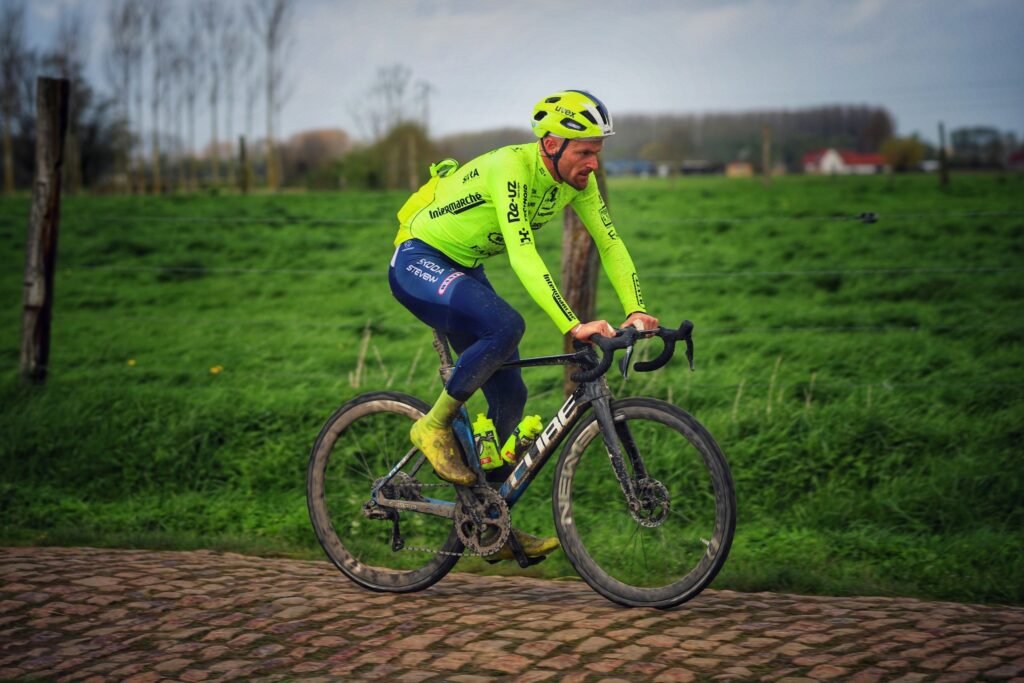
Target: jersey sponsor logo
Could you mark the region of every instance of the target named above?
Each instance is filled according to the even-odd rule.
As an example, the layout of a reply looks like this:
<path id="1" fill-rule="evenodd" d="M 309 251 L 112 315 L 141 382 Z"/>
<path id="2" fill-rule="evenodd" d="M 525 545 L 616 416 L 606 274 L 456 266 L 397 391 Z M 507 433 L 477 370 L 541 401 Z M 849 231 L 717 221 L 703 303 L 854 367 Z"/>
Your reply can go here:
<path id="1" fill-rule="evenodd" d="M 453 282 L 464 275 L 464 273 L 460 271 L 455 271 L 446 277 L 442 282 L 437 291 L 439 295 L 443 295 Z"/>
<path id="2" fill-rule="evenodd" d="M 635 272 L 632 275 L 632 282 L 637 302 L 642 310 L 644 307 L 644 303 L 642 295 L 640 290 L 638 276 Z"/>
<path id="3" fill-rule="evenodd" d="M 532 242 L 532 236 L 529 228 L 523 226 L 518 232 L 520 239 L 520 245 L 524 245 Z"/>
<path id="4" fill-rule="evenodd" d="M 445 270 L 445 267 L 425 258 L 422 258 L 417 261 L 417 265 L 421 266 L 424 270 L 428 270 L 438 274 L 443 274 Z"/>
<path id="5" fill-rule="evenodd" d="M 415 265 L 409 264 L 406 269 L 409 272 L 413 274 L 412 275 L 432 284 L 438 281 L 439 277 L 423 270 Z"/>
<path id="6" fill-rule="evenodd" d="M 520 213 L 519 206 L 516 200 L 518 193 L 518 183 L 515 181 L 507 181 L 507 195 L 509 199 L 508 210 L 506 216 L 508 224 L 520 221 Z"/>
<path id="7" fill-rule="evenodd" d="M 435 219 L 445 214 L 458 214 L 485 203 L 483 196 L 479 193 L 471 193 L 466 196 L 436 209 L 430 209 L 429 214 L 430 218 Z"/>
<path id="8" fill-rule="evenodd" d="M 499 232 L 490 232 L 487 236 L 489 242 L 496 245 L 503 246 L 505 244 L 503 235 Z"/>
<path id="9" fill-rule="evenodd" d="M 479 170 L 475 168 L 463 176 L 462 182 L 465 183 L 469 180 L 473 178 L 479 177 Z"/>
<path id="10" fill-rule="evenodd" d="M 556 204 L 559 192 L 559 187 L 552 187 L 549 194 L 544 197 L 541 203 L 542 208 L 549 209 L 553 209 L 554 205 Z"/>
<path id="11" fill-rule="evenodd" d="M 571 310 L 562 297 L 555 284 L 548 273 L 543 276 L 543 277 L 551 292 L 553 300 L 568 320 L 574 320 L 575 317 Z"/>
<path id="12" fill-rule="evenodd" d="M 612 222 L 608 208 L 603 203 L 598 213 L 610 240 L 617 240 L 617 234 L 612 224 Z"/>

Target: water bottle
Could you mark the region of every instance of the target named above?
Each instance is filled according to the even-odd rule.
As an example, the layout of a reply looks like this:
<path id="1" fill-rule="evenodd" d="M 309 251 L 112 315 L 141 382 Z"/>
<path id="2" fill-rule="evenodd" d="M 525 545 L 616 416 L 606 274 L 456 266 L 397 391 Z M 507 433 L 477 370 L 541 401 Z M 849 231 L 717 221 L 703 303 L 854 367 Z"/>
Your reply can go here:
<path id="1" fill-rule="evenodd" d="M 473 434 L 477 446 L 479 461 L 482 469 L 491 470 L 501 466 L 502 462 L 498 452 L 496 432 L 494 422 L 483 413 L 479 413 L 472 425 Z"/>
<path id="2" fill-rule="evenodd" d="M 501 459 L 510 464 L 515 464 L 518 460 L 528 449 L 542 431 L 544 426 L 540 415 L 528 415 L 522 420 L 506 441 L 501 450 Z"/>

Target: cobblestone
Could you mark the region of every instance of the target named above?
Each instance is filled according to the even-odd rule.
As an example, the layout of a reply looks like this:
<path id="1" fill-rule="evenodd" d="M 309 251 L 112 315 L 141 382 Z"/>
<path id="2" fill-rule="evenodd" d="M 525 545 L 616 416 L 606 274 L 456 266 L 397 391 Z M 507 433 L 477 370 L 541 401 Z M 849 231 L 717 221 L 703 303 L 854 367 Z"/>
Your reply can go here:
<path id="1" fill-rule="evenodd" d="M 211 552 L 156 552 L 71 548 L 3 548 L 0 559 L 0 679 L 163 681 L 286 680 L 431 682 L 436 681 L 648 681 L 681 682 L 715 680 L 906 682 L 1014 679 L 1024 674 L 1024 608 L 965 605 L 886 598 L 835 598 L 708 590 L 680 608 L 663 612 L 623 608 L 608 602 L 580 582 L 553 582 L 521 577 L 491 578 L 455 573 L 427 591 L 404 595 L 368 593 L 349 582 L 327 562 L 269 559 Z"/>

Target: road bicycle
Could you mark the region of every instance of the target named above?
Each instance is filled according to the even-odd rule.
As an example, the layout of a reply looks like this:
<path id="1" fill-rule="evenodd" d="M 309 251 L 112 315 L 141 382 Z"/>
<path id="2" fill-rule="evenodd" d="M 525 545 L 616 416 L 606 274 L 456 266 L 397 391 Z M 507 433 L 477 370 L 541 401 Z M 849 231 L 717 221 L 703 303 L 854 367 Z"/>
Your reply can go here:
<path id="1" fill-rule="evenodd" d="M 627 326 L 612 337 L 592 336 L 593 346 L 577 343 L 574 353 L 509 361 L 504 368 L 572 364 L 581 368 L 570 378 L 579 384 L 501 484 L 488 484 L 480 466 L 466 408 L 452 425 L 465 460 L 478 474 L 478 484 L 464 488 L 439 480 L 422 454 L 408 442 L 411 423 L 429 410 L 429 404 L 405 393 L 382 391 L 362 394 L 345 403 L 327 420 L 312 449 L 307 475 L 307 501 L 313 528 L 324 551 L 341 572 L 357 584 L 375 591 L 408 592 L 426 589 L 447 574 L 464 554 L 487 558 L 507 543 L 523 568 L 543 558 L 527 558 L 511 530 L 511 509 L 560 445 L 551 495 L 555 527 L 564 552 L 580 576 L 598 593 L 622 605 L 669 608 L 693 598 L 710 583 L 727 559 L 735 528 L 736 506 L 732 477 L 725 457 L 711 435 L 696 419 L 670 402 L 648 397 L 613 398 L 605 377 L 616 351 L 624 351 L 618 367 L 626 378 L 635 341 L 658 336 L 664 344 L 659 357 L 633 365 L 636 371 L 649 373 L 671 360 L 677 341 L 685 341 L 688 363 L 693 370 L 692 324 L 686 320 L 680 327 L 643 331 Z M 442 379 L 449 377 L 453 360 L 445 337 L 435 330 L 434 346 L 440 357 Z"/>

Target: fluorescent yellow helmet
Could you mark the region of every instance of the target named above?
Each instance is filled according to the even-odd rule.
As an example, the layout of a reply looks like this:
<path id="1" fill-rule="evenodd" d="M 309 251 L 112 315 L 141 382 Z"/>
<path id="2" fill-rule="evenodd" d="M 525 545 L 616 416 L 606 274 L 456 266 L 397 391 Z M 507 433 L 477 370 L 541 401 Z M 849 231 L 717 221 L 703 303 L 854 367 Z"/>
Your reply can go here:
<path id="1" fill-rule="evenodd" d="M 566 90 L 547 97 L 536 104 L 533 112 L 532 127 L 536 136 L 542 138 L 548 134 L 567 139 L 595 139 L 607 137 L 614 134 L 611 116 L 602 102 L 590 93 L 582 90 Z"/>

